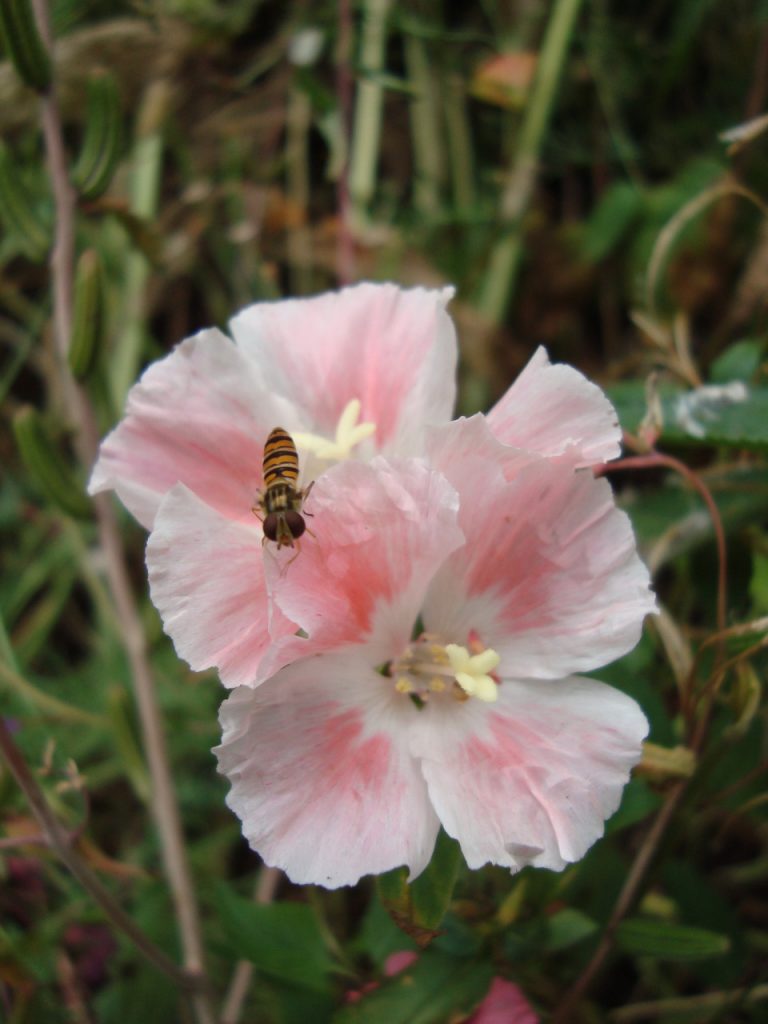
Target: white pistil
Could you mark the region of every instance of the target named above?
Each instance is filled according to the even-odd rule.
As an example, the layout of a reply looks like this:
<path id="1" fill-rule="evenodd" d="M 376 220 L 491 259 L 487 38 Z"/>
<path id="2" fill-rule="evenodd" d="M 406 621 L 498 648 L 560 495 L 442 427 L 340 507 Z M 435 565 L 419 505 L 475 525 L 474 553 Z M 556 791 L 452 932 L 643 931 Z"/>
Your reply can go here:
<path id="1" fill-rule="evenodd" d="M 372 435 L 376 429 L 376 425 L 371 422 L 358 423 L 361 407 L 360 400 L 355 398 L 349 401 L 342 412 L 337 425 L 334 440 L 311 433 L 294 432 L 292 436 L 298 448 L 306 452 L 311 453 L 324 460 L 341 461 L 346 459 L 351 455 L 353 448 Z"/>
<path id="2" fill-rule="evenodd" d="M 498 696 L 498 687 L 490 672 L 499 665 L 500 657 L 492 648 L 472 656 L 465 647 L 450 643 L 445 647 L 455 679 L 468 696 L 473 696 L 484 702 L 494 702 Z"/>

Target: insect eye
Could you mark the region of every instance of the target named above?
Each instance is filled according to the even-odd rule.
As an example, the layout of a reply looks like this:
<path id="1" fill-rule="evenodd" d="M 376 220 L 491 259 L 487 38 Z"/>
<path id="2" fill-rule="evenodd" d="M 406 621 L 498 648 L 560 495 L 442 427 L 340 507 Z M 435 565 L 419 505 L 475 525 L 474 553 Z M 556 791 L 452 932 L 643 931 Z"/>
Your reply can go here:
<path id="1" fill-rule="evenodd" d="M 265 536 L 272 541 L 276 541 L 277 537 L 278 518 L 275 513 L 271 513 L 266 516 L 263 525 L 263 531 Z"/>
<path id="2" fill-rule="evenodd" d="M 300 513 L 294 510 L 287 510 L 285 513 L 285 520 L 292 537 L 295 539 L 299 538 L 305 531 L 306 527 L 305 521 Z M 265 524 L 265 533 L 266 531 L 266 522 Z"/>

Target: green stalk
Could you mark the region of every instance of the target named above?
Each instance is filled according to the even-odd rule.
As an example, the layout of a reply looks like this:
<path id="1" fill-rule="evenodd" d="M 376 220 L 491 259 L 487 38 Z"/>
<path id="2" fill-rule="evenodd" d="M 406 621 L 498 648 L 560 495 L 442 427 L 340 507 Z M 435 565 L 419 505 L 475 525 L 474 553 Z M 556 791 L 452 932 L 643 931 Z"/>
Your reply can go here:
<path id="1" fill-rule="evenodd" d="M 470 132 L 464 84 L 460 76 L 455 73 L 450 73 L 445 80 L 445 114 L 454 204 L 457 210 L 468 213 L 476 203 L 475 186 L 475 174 L 473 162 L 473 145 Z"/>
<path id="2" fill-rule="evenodd" d="M 367 219 L 368 205 L 374 193 L 376 174 L 380 145 L 383 98 L 383 87 L 376 77 L 383 70 L 386 44 L 386 20 L 393 0 L 366 0 L 364 7 L 360 61 L 364 77 L 359 81 L 355 106 L 348 177 L 353 219 L 356 225 L 364 224 Z"/>
<path id="3" fill-rule="evenodd" d="M 163 129 L 170 98 L 169 84 L 161 79 L 147 87 L 138 116 L 137 139 L 131 156 L 130 209 L 132 213 L 146 220 L 154 218 L 157 212 L 163 152 Z M 136 379 L 145 337 L 145 294 L 150 269 L 146 257 L 131 246 L 125 260 L 124 285 L 122 300 L 122 315 L 124 324 L 111 358 L 110 374 L 111 391 L 116 409 L 122 409 L 127 391 Z"/>
<path id="4" fill-rule="evenodd" d="M 440 189 L 445 163 L 442 141 L 440 112 L 436 100 L 434 82 L 424 40 L 409 34 L 405 38 L 405 57 L 409 80 L 416 93 L 410 105 L 411 136 L 414 161 L 414 193 L 413 200 L 415 209 L 428 218 L 437 214 L 440 204 Z"/>
<path id="5" fill-rule="evenodd" d="M 534 184 L 541 150 L 553 111 L 555 96 L 572 37 L 574 25 L 582 0 L 556 0 L 541 48 L 536 75 L 517 142 L 516 151 L 507 186 L 502 197 L 501 214 L 504 231 L 492 252 L 488 271 L 478 304 L 479 311 L 492 323 L 497 324 L 502 321 L 514 295 L 522 252 L 522 221 L 529 204 Z"/>

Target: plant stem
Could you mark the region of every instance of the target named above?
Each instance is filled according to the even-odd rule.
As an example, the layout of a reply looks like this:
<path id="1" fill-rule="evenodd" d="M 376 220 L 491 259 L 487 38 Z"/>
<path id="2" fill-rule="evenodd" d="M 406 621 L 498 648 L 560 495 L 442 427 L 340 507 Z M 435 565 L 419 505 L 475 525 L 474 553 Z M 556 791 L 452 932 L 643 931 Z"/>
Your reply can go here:
<path id="1" fill-rule="evenodd" d="M 130 939 L 147 959 L 180 986 L 186 989 L 194 988 L 200 984 L 200 978 L 180 969 L 133 921 L 114 900 L 90 867 L 73 849 L 68 835 L 49 807 L 45 797 L 14 741 L 4 719 L 0 715 L 0 749 L 10 770 L 24 794 L 35 818 L 38 822 L 47 844 L 60 858 L 78 881 L 101 907 L 109 920 Z"/>
<path id="2" fill-rule="evenodd" d="M 491 324 L 501 323 L 514 295 L 522 252 L 522 220 L 530 201 L 544 137 L 552 115 L 555 95 L 572 36 L 574 23 L 582 0 L 556 0 L 542 44 L 534 83 L 521 127 L 512 168 L 502 198 L 500 212 L 504 230 L 491 255 L 490 263 L 478 304 L 479 310 Z"/>
<path id="3" fill-rule="evenodd" d="M 244 1002 L 251 984 L 254 971 L 254 965 L 249 960 L 240 960 L 236 966 L 221 1012 L 220 1024 L 238 1024 L 241 1015 Z M 265 865 L 260 870 L 254 896 L 256 904 L 270 904 L 273 899 L 282 874 L 279 869 Z"/>
<path id="4" fill-rule="evenodd" d="M 102 493 L 94 499 L 100 541 L 106 564 L 107 576 L 121 626 L 122 640 L 129 660 L 152 782 L 153 812 L 160 839 L 164 865 L 170 885 L 184 953 L 185 976 L 199 977 L 200 983 L 192 998 L 199 1024 L 213 1024 L 214 1016 L 204 984 L 202 935 L 159 709 L 157 705 L 141 620 L 133 597 L 116 519 L 109 498 Z M 74 254 L 74 228 L 75 196 L 69 180 L 60 113 L 54 86 L 42 98 L 42 124 L 56 212 L 55 238 L 51 264 L 54 301 L 54 329 L 61 376 L 71 416 L 77 426 L 79 454 L 85 465 L 93 464 L 98 450 L 98 432 L 92 407 L 86 392 L 77 386 L 68 370 L 67 357 L 71 331 Z M 49 49 L 52 43 L 47 0 L 32 0 L 40 32 Z"/>
<path id="5" fill-rule="evenodd" d="M 364 225 L 367 220 L 369 202 L 373 196 L 380 144 L 383 91 L 382 84 L 371 77 L 366 77 L 359 81 L 355 108 L 348 181 L 353 214 L 356 228 Z M 364 7 L 360 61 L 364 76 L 374 76 L 383 70 L 386 41 L 386 21 L 392 0 L 366 0 Z"/>
<path id="6" fill-rule="evenodd" d="M 676 784 L 670 791 L 666 801 L 660 810 L 638 853 L 604 930 L 599 943 L 591 959 L 573 987 L 566 995 L 553 1014 L 551 1024 L 563 1024 L 572 1019 L 573 1012 L 579 1005 L 612 950 L 617 929 L 634 902 L 640 887 L 663 836 L 682 800 L 687 788 L 689 779 Z"/>

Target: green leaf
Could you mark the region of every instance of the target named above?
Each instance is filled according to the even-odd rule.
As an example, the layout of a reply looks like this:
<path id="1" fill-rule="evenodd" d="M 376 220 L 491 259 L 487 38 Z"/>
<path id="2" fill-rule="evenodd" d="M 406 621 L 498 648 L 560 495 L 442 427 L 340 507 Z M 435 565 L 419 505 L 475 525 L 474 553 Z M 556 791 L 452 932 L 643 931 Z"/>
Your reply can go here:
<path id="1" fill-rule="evenodd" d="M 92 517 L 92 506 L 84 488 L 67 462 L 63 460 L 61 454 L 51 438 L 40 414 L 33 407 L 25 406 L 20 409 L 14 418 L 13 425 L 18 449 L 30 475 L 44 495 L 54 504 L 73 517 L 86 519 Z"/>
<path id="2" fill-rule="evenodd" d="M 598 927 L 597 923 L 589 916 L 574 908 L 565 908 L 546 920 L 545 935 L 543 945 L 545 949 L 556 952 L 571 947 L 594 933 Z"/>
<path id="3" fill-rule="evenodd" d="M 463 1019 L 480 1001 L 488 990 L 493 974 L 492 964 L 458 959 L 433 950 L 421 955 L 415 963 L 356 1003 L 342 1009 L 333 1018 L 334 1024 L 443 1024 L 450 1019 Z"/>
<path id="4" fill-rule="evenodd" d="M 462 856 L 458 842 L 450 837 L 441 829 L 430 864 L 425 870 L 411 885 L 412 902 L 415 920 L 420 925 L 427 928 L 438 928 L 449 906 L 462 862 Z"/>
<path id="5" fill-rule="evenodd" d="M 586 225 L 582 241 L 582 253 L 589 262 L 598 262 L 605 258 L 614 249 L 631 226 L 641 210 L 643 202 L 642 194 L 634 185 L 624 182 L 620 182 L 608 187 Z"/>
<path id="6" fill-rule="evenodd" d="M 728 952 L 730 945 L 728 937 L 705 929 L 674 924 L 665 921 L 634 918 L 622 922 L 617 931 L 617 943 L 624 952 L 639 956 L 649 956 L 665 960 L 688 961 L 720 956 Z"/>
<path id="7" fill-rule="evenodd" d="M 404 931 L 423 945 L 430 941 L 448 909 L 461 865 L 461 853 L 458 843 L 441 830 L 439 834 L 432 860 L 427 868 L 410 886 L 407 882 L 407 869 L 399 868 L 380 876 L 377 883 L 380 898 L 397 923 Z"/>
<path id="8" fill-rule="evenodd" d="M 754 607 L 755 614 L 762 615 L 768 613 L 768 555 L 756 549 L 753 553 L 752 571 L 749 586 L 749 591 Z"/>
<path id="9" fill-rule="evenodd" d="M 725 384 L 734 380 L 749 382 L 754 376 L 762 360 L 764 347 L 763 341 L 752 339 L 746 339 L 735 343 L 726 348 L 716 360 L 711 364 L 709 376 L 712 382 L 718 384 Z"/>
<path id="10" fill-rule="evenodd" d="M 39 34 L 36 21 L 30 0 L 3 0 L 0 4 L 0 34 L 4 47 L 21 79 L 28 85 L 40 91 L 47 89 L 51 80 L 51 66 L 48 54 Z"/>
<path id="11" fill-rule="evenodd" d="M 80 155 L 72 173 L 72 179 L 82 196 L 88 199 L 98 198 L 108 187 L 119 159 L 122 133 L 122 123 L 119 92 L 115 78 L 110 74 L 101 72 L 92 76 L 88 82 L 88 92 L 85 137 Z"/>
<path id="12" fill-rule="evenodd" d="M 33 260 L 39 260 L 47 253 L 50 243 L 49 232 L 38 216 L 33 198 L 27 190 L 15 156 L 4 143 L 0 142 L 0 218 L 21 251 Z"/>
<path id="13" fill-rule="evenodd" d="M 99 350 L 103 340 L 104 304 L 102 269 L 98 254 L 95 249 L 86 249 L 77 263 L 73 304 L 73 318 L 68 358 L 70 367 L 74 375 L 81 380 L 89 376 L 96 363 Z"/>
<path id="14" fill-rule="evenodd" d="M 743 399 L 729 399 L 727 395 L 703 390 L 663 389 L 661 395 L 664 422 L 661 437 L 662 442 L 686 445 L 719 445 L 768 451 L 768 388 L 748 388 Z M 622 427 L 631 433 L 636 432 L 646 411 L 644 385 L 639 382 L 628 381 L 613 385 L 607 392 L 618 413 Z"/>
<path id="15" fill-rule="evenodd" d="M 227 885 L 216 886 L 216 895 L 222 926 L 234 959 L 243 958 L 250 960 L 259 970 L 276 979 L 317 992 L 327 992 L 330 987 L 330 975 L 333 965 L 314 911 L 307 905 L 295 903 L 256 904 L 233 893 Z"/>

